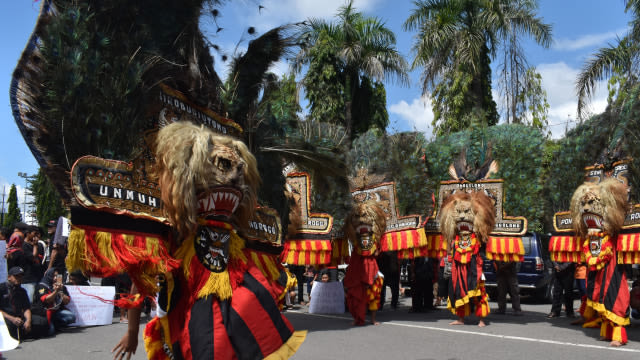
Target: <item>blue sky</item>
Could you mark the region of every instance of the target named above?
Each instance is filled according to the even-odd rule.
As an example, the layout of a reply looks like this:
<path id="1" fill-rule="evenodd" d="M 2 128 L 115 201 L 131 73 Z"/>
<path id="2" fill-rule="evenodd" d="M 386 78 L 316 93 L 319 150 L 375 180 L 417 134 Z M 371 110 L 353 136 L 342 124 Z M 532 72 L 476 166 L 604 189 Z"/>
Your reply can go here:
<path id="1" fill-rule="evenodd" d="M 622 37 L 628 29 L 629 15 L 624 13 L 624 0 L 539 0 L 539 15 L 553 27 L 554 45 L 549 49 L 543 49 L 530 42 L 524 43 L 529 63 L 535 65 L 543 77 L 543 86 L 547 92 L 550 105 L 549 118 L 550 128 L 554 137 L 561 137 L 567 125 L 570 129 L 575 122 L 576 98 L 574 88 L 575 78 L 587 58 L 599 48 L 615 42 L 617 36 Z M 5 95 L 0 97 L 0 192 L 5 185 L 7 194 L 12 183 L 18 185 L 19 201 L 23 199 L 24 180 L 17 176 L 18 172 L 37 173 L 38 166 L 17 128 L 10 109 L 8 93 L 11 75 L 33 29 L 41 3 L 30 0 L 0 0 L 0 32 L 4 34 L 2 44 L 3 51 L 0 60 L 0 84 L 4 84 Z M 236 47 L 242 51 L 250 37 L 240 35 L 248 26 L 255 26 L 259 34 L 281 24 L 301 21 L 309 17 L 314 17 L 330 19 L 345 0 L 238 0 L 221 8 L 222 16 L 217 19 L 218 25 L 225 29 L 218 33 L 211 19 L 204 19 L 205 29 L 215 42 L 228 52 L 232 52 Z M 431 137 L 431 121 L 433 117 L 428 97 L 421 97 L 420 71 L 413 71 L 411 75 L 411 86 L 401 87 L 391 83 L 386 84 L 387 94 L 387 106 L 391 123 L 389 131 L 419 130 Z M 379 17 L 396 33 L 398 50 L 411 62 L 411 49 L 414 33 L 402 32 L 402 25 L 413 7 L 413 1 L 355 0 L 354 6 L 367 15 Z M 599 88 L 592 100 L 591 107 L 594 113 L 601 112 L 606 104 L 606 84 Z M 223 62 L 217 61 L 216 70 L 224 76 L 226 70 Z M 280 73 L 287 71 L 285 64 L 280 64 L 273 70 Z M 258 3 L 265 7 L 258 12 Z M 497 80 L 493 87 L 497 92 Z M 494 67 L 500 62 L 495 59 Z"/>

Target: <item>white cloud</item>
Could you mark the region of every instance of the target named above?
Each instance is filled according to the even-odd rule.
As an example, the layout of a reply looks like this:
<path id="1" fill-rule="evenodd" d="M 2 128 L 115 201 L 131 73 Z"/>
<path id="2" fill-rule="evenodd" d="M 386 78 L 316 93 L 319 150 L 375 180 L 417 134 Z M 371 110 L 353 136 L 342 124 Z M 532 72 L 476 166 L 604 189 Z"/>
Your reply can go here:
<path id="1" fill-rule="evenodd" d="M 322 1 L 312 0 L 267 0 L 261 5 L 265 7 L 258 12 L 257 4 L 255 15 L 249 16 L 248 21 L 254 24 L 258 29 L 266 30 L 285 23 L 294 23 L 303 21 L 309 18 L 317 18 L 328 19 L 334 17 L 340 7 L 346 4 L 346 0 L 326 0 Z M 359 12 L 372 12 L 380 0 L 355 0 L 353 6 Z"/>
<path id="2" fill-rule="evenodd" d="M 627 29 L 617 29 L 619 30 L 596 34 L 592 34 L 584 35 L 574 39 L 562 38 L 556 39 L 553 44 L 553 49 L 564 51 L 570 51 L 602 45 L 609 41 L 614 39 L 627 31 Z"/>
<path id="3" fill-rule="evenodd" d="M 548 115 L 549 129 L 551 130 L 553 138 L 559 138 L 563 136 L 566 129 L 571 129 L 577 124 L 577 97 L 575 87 L 575 83 L 580 69 L 573 68 L 562 62 L 550 64 L 541 64 L 537 66 L 537 71 L 542 75 L 542 85 L 547 93 L 547 97 L 550 107 Z M 607 90 L 604 82 L 600 82 L 596 86 L 594 94 L 590 99 L 589 104 L 589 108 L 590 112 L 595 114 L 603 112 L 606 108 Z"/>
<path id="4" fill-rule="evenodd" d="M 397 114 L 404 122 L 397 125 L 401 129 L 411 129 L 425 133 L 426 138 L 431 138 L 433 134 L 432 122 L 434 117 L 433 115 L 430 98 L 426 97 L 419 98 L 414 98 L 410 104 L 403 100 L 388 107 L 389 113 Z"/>

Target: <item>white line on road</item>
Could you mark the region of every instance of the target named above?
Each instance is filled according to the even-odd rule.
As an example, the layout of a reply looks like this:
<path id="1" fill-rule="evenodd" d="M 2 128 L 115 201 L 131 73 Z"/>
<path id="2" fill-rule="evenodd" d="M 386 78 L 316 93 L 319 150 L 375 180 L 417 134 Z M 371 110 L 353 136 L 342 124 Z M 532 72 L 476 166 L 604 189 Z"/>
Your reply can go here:
<path id="1" fill-rule="evenodd" d="M 390 321 L 381 324 L 423 329 L 430 330 L 463 334 L 474 335 L 498 338 L 509 340 L 515 340 L 567 346 L 572 346 L 584 348 L 590 348 L 604 350 L 627 352 L 640 353 L 640 350 L 622 347 L 613 347 L 596 345 L 575 343 L 541 339 L 522 337 L 506 335 L 494 334 L 454 329 L 450 329 L 428 326 L 407 324 Z M 290 311 L 292 312 L 319 317 L 332 318 L 346 320 L 350 320 L 350 318 L 339 316 L 320 314 L 311 314 L 299 311 Z"/>

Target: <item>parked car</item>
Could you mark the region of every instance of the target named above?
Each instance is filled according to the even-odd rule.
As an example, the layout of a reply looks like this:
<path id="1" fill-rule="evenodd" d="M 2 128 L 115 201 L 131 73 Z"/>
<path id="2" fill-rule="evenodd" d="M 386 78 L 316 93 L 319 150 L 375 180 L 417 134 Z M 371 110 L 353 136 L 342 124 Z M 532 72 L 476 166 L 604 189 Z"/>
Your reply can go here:
<path id="1" fill-rule="evenodd" d="M 538 233 L 527 233 L 522 238 L 523 245 L 525 252 L 524 257 L 524 261 L 518 263 L 518 282 L 521 295 L 532 295 L 543 301 L 551 302 L 552 298 L 553 284 L 553 271 L 552 264 L 548 250 L 549 237 Z M 487 292 L 492 299 L 496 299 L 497 291 L 495 268 L 492 260 L 484 259 L 483 270 L 486 279 L 485 284 Z"/>

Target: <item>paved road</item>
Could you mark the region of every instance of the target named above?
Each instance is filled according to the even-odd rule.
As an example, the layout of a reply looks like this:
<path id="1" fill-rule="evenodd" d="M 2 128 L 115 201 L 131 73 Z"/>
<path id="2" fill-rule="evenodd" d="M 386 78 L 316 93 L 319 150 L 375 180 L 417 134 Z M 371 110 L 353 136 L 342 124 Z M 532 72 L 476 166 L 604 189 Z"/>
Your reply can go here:
<path id="1" fill-rule="evenodd" d="M 489 315 L 487 328 L 478 328 L 473 320 L 463 326 L 449 326 L 454 317 L 443 308 L 428 313 L 414 314 L 408 313 L 410 299 L 404 297 L 398 311 L 386 310 L 379 313 L 380 326 L 350 327 L 350 315 L 309 315 L 305 306 L 285 313 L 297 329 L 305 329 L 309 331 L 307 338 L 293 359 L 350 359 L 415 359 L 419 360 L 438 359 L 515 359 L 519 360 L 562 359 L 627 359 L 640 357 L 640 322 L 634 322 L 628 329 L 629 345 L 619 348 L 609 348 L 606 342 L 597 341 L 599 333 L 598 329 L 583 329 L 570 325 L 567 318 L 548 320 L 545 316 L 550 308 L 550 304 L 523 303 L 524 316 Z M 18 349 L 3 353 L 6 359 L 17 360 L 54 359 L 89 360 L 111 358 L 110 351 L 126 329 L 126 325 L 117 323 L 113 325 L 69 330 L 52 338 L 24 342 Z M 133 359 L 146 359 L 141 340 L 139 350 Z M 492 303 L 492 311 L 497 305 Z"/>

